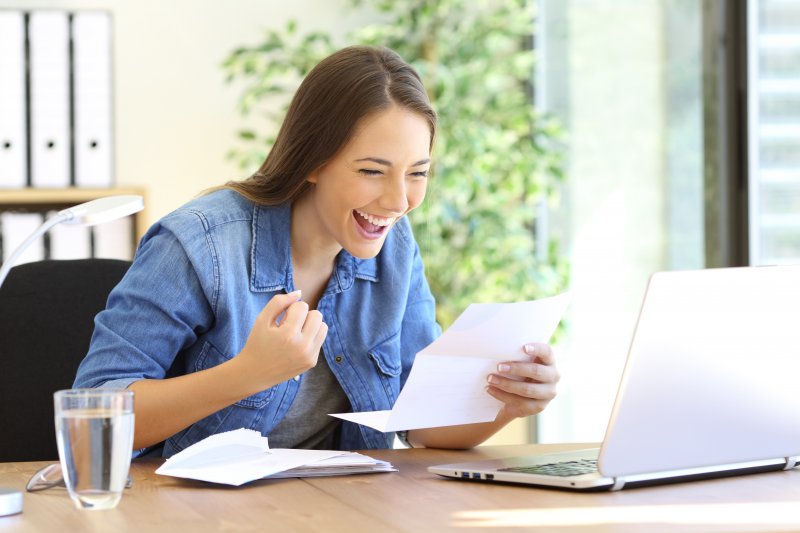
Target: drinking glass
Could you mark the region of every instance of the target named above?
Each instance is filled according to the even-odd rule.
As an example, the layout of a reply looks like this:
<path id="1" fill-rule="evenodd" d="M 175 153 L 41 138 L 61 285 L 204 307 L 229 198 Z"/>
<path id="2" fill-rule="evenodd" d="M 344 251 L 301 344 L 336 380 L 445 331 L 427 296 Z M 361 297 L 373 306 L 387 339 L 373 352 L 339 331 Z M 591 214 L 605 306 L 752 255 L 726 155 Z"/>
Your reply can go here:
<path id="1" fill-rule="evenodd" d="M 79 509 L 107 509 L 115 507 L 121 498 L 129 472 L 133 443 L 134 421 L 134 391 L 113 389 L 73 389 L 54 392 L 56 436 L 61 467 L 70 497 Z"/>

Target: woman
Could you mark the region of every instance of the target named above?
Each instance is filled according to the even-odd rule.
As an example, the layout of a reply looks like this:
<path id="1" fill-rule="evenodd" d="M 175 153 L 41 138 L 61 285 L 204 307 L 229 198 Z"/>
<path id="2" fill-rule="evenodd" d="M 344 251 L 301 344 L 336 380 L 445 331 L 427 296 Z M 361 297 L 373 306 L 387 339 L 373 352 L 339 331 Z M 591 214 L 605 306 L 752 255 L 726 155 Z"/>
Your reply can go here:
<path id="1" fill-rule="evenodd" d="M 168 457 L 212 434 L 245 427 L 269 436 L 272 447 L 359 449 L 390 447 L 394 436 L 330 417 L 328 413 L 390 409 L 407 377 L 415 355 L 441 333 L 434 319 L 434 304 L 406 215 L 424 200 L 437 119 L 418 76 L 394 51 L 350 46 L 325 59 L 308 74 L 295 95 L 272 150 L 259 171 L 247 180 L 232 183 L 190 202 L 157 222 L 142 239 L 131 269 L 109 297 L 107 309 L 98 315 L 89 353 L 79 368 L 74 387 L 127 387 L 136 392 L 134 447 Z M 409 431 L 406 438 L 414 446 L 461 448 L 477 445 L 514 418 L 539 413 L 554 396 L 558 377 L 549 345 L 525 345 L 531 361 L 503 363 L 488 379 L 487 392 L 505 403 L 495 422 Z"/>

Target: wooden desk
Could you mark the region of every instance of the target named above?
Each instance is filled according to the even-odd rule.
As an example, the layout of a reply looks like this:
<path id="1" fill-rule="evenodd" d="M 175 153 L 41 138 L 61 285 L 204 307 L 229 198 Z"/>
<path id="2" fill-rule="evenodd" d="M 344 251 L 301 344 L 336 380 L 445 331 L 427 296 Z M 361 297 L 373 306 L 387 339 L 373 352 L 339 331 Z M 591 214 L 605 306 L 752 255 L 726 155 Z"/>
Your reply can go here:
<path id="1" fill-rule="evenodd" d="M 63 488 L 24 495 L 24 514 L 0 518 L 0 533 L 13 532 L 86 531 L 90 532 L 165 531 L 172 533 L 190 533 L 206 531 L 345 532 L 349 533 L 393 531 L 421 532 L 451 530 L 522 531 L 632 531 L 800 531 L 800 471 L 790 471 L 605 493 L 581 494 L 550 490 L 443 479 L 426 472 L 428 465 L 487 457 L 498 457 L 582 447 L 576 444 L 485 447 L 463 452 L 431 450 L 386 450 L 369 452 L 373 456 L 391 461 L 400 471 L 396 473 L 309 479 L 261 480 L 235 489 L 156 475 L 159 460 L 136 460 L 132 466 L 133 488 L 128 490 L 115 510 L 90 512 L 76 510 Z M 0 463 L 0 486 L 23 489 L 28 479 L 43 463 Z"/>

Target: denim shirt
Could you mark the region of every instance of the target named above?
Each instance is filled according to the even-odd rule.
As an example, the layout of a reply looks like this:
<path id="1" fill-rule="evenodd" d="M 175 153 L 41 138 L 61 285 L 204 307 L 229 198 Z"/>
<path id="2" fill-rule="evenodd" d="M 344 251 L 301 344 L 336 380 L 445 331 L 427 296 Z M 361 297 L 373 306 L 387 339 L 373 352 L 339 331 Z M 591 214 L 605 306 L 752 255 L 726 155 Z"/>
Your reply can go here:
<path id="1" fill-rule="evenodd" d="M 131 268 L 109 297 L 106 309 L 97 315 L 88 354 L 79 366 L 74 387 L 126 387 L 139 379 L 161 379 L 208 369 L 234 358 L 244 346 L 257 315 L 275 294 L 294 291 L 290 245 L 291 205 L 264 208 L 230 190 L 222 190 L 198 198 L 161 219 L 144 235 Z M 408 220 L 404 217 L 390 230 L 378 256 L 363 261 L 342 250 L 318 307 L 329 330 L 321 351 L 356 412 L 391 409 L 409 373 L 415 354 L 442 333 L 434 317 L 434 301 L 424 275 L 423 266 Z M 244 427 L 269 435 L 290 407 L 303 380 L 302 375 L 252 395 L 197 422 L 165 440 L 161 454 L 166 458 L 210 435 Z M 341 449 L 370 449 L 391 447 L 394 435 L 343 421 L 340 440 Z M 175 407 L 163 405 L 165 411 Z"/>

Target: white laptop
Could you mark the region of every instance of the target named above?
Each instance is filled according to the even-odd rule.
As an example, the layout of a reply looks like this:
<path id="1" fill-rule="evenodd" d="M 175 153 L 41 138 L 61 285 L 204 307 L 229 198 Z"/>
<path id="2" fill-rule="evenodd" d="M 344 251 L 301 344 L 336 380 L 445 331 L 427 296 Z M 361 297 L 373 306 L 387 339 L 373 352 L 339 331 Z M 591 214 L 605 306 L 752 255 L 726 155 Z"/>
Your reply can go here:
<path id="1" fill-rule="evenodd" d="M 650 279 L 604 440 L 600 448 L 538 456 L 433 466 L 428 469 L 433 473 L 460 479 L 515 483 L 580 490 L 617 490 L 628 487 L 793 468 L 800 459 L 800 265 L 792 266 L 745 267 L 655 273 Z"/>

